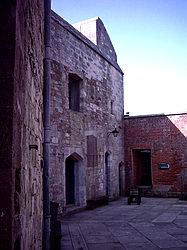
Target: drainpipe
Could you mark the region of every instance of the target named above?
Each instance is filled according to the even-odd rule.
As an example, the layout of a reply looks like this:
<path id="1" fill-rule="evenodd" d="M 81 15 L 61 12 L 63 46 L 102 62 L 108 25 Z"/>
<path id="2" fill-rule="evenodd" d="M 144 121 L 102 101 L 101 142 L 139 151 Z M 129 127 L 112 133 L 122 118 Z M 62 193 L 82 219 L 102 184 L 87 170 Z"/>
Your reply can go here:
<path id="1" fill-rule="evenodd" d="M 50 83 L 51 79 L 50 74 L 50 33 L 51 29 L 50 25 L 51 15 L 51 0 L 44 0 L 44 47 L 45 51 L 44 58 L 44 78 L 43 101 L 43 108 L 44 116 L 43 120 L 44 132 L 43 155 L 44 160 L 43 173 L 43 249 L 45 250 L 49 250 L 50 248 L 50 207 L 49 184 L 49 176 L 50 154 Z"/>

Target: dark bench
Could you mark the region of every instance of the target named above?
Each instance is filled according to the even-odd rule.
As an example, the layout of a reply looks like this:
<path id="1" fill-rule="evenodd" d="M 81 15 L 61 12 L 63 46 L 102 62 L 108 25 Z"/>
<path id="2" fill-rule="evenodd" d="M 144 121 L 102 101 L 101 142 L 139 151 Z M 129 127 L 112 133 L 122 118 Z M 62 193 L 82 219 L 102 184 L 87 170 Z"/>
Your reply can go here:
<path id="1" fill-rule="evenodd" d="M 101 197 L 97 197 L 92 199 L 87 200 L 87 206 L 86 208 L 91 210 L 92 209 L 93 209 L 100 206 L 107 205 L 108 205 L 108 197 L 106 196 L 99 196 Z"/>
<path id="2" fill-rule="evenodd" d="M 129 205 L 133 202 L 137 203 L 139 206 L 141 202 L 141 194 L 140 189 L 136 187 L 133 187 L 129 189 L 128 201 L 128 205 Z"/>

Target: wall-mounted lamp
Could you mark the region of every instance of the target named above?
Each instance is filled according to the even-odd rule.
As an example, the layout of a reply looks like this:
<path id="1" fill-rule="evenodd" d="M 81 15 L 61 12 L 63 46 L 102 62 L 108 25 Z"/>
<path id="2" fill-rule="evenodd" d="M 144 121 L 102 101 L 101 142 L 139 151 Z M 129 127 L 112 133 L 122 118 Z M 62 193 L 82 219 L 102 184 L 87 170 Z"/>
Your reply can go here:
<path id="1" fill-rule="evenodd" d="M 110 134 L 113 134 L 114 137 L 117 137 L 119 133 L 119 132 L 116 128 L 112 131 L 107 133 L 109 137 Z"/>

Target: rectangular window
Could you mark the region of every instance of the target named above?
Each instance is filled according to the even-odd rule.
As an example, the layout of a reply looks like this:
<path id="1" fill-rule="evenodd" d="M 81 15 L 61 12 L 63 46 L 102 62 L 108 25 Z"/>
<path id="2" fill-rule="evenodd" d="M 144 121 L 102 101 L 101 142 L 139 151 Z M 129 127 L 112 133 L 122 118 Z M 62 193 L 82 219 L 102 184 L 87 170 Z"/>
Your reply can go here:
<path id="1" fill-rule="evenodd" d="M 110 113 L 113 114 L 114 114 L 114 102 L 115 101 L 111 100 L 110 107 Z"/>
<path id="2" fill-rule="evenodd" d="M 69 107 L 71 110 L 78 111 L 79 113 L 80 109 L 80 83 L 82 79 L 76 75 L 74 74 L 69 74 Z"/>

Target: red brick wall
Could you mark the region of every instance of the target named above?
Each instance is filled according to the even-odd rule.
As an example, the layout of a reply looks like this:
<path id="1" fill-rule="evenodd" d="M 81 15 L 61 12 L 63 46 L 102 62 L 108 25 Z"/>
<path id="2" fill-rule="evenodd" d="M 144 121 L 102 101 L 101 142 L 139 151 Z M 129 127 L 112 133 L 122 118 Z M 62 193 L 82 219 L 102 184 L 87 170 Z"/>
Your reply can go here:
<path id="1" fill-rule="evenodd" d="M 132 153 L 134 149 L 151 149 L 151 161 L 152 183 L 152 190 L 156 193 L 160 195 L 170 192 L 179 192 L 181 188 L 180 180 L 185 174 L 184 173 L 187 168 L 187 142 L 186 138 L 187 134 L 187 114 L 178 114 L 176 115 L 159 115 L 151 116 L 125 117 L 124 121 L 125 137 L 125 151 L 126 183 L 126 189 L 132 185 L 136 185 L 136 181 L 135 178 L 137 170 L 133 164 L 133 155 Z M 166 170 L 159 169 L 159 164 L 164 162 L 169 164 L 170 168 Z"/>

